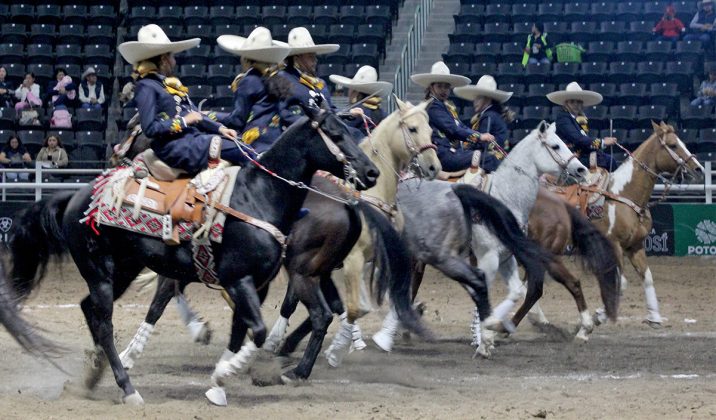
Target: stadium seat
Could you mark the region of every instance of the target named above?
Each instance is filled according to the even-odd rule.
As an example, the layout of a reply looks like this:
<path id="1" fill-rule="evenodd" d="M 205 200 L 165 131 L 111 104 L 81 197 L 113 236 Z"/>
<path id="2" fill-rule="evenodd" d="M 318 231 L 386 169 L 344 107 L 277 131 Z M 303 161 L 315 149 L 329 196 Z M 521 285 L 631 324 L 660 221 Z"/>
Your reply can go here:
<path id="1" fill-rule="evenodd" d="M 261 11 L 262 19 L 262 25 L 267 26 L 281 24 L 285 24 L 286 14 L 286 8 L 282 6 L 272 5 L 262 7 Z"/>
<path id="2" fill-rule="evenodd" d="M 217 36 L 214 31 L 214 27 L 210 25 L 202 24 L 194 24 L 192 25 L 187 25 L 184 34 L 186 38 L 201 38 L 201 43 L 207 45 L 212 45 L 216 43 L 215 39 Z"/>
<path id="3" fill-rule="evenodd" d="M 12 84 L 13 86 L 17 86 L 21 83 L 24 78 L 25 72 L 25 65 L 17 63 L 7 63 L 3 65 L 7 71 L 7 76 L 6 80 Z"/>
<path id="4" fill-rule="evenodd" d="M 444 61 L 452 63 L 469 63 L 473 61 L 473 58 L 478 59 L 482 56 L 480 53 L 476 54 L 475 51 L 475 45 L 471 43 L 453 43 L 455 44 L 450 44 L 446 53 L 442 55 Z"/>
<path id="5" fill-rule="evenodd" d="M 30 25 L 29 43 L 34 44 L 54 44 L 55 40 L 56 33 L 54 24 L 43 23 L 39 24 Z"/>
<path id="6" fill-rule="evenodd" d="M 293 5 L 287 7 L 287 18 L 286 23 L 293 26 L 303 26 L 311 24 L 313 21 L 313 8 L 309 5 Z"/>
<path id="7" fill-rule="evenodd" d="M 520 42 L 514 42 L 506 43 L 502 44 L 501 62 L 514 62 L 521 63 L 524 52 L 525 41 L 523 40 Z"/>
<path id="8" fill-rule="evenodd" d="M 0 130 L 14 130 L 17 117 L 15 109 L 12 107 L 0 107 Z"/>
<path id="9" fill-rule="evenodd" d="M 205 81 L 206 66 L 199 64 L 183 64 L 179 70 L 179 74 L 183 84 L 188 85 L 195 85 L 200 84 Z"/>
<path id="10" fill-rule="evenodd" d="M 89 44 L 84 46 L 84 60 L 85 64 L 95 64 L 114 65 L 115 57 L 108 44 Z"/>
<path id="11" fill-rule="evenodd" d="M 635 76 L 635 63 L 631 62 L 611 62 L 609 68 L 609 81 L 615 83 L 620 84 L 634 81 L 636 77 Z"/>
<path id="12" fill-rule="evenodd" d="M 579 76 L 580 83 L 586 84 L 606 82 L 608 78 L 607 70 L 608 68 L 608 64 L 604 62 L 584 62 L 581 66 L 581 72 Z"/>
<path id="13" fill-rule="evenodd" d="M 373 24 L 382 25 L 385 27 L 389 27 L 392 22 L 392 14 L 389 6 L 379 4 L 375 5 L 367 5 L 365 14 L 366 18 L 366 23 Z"/>
<path id="14" fill-rule="evenodd" d="M 670 82 L 677 83 L 680 91 L 682 95 L 686 94 L 687 95 L 691 94 L 693 87 L 693 78 L 695 67 L 693 63 L 689 62 L 676 61 L 666 63 L 666 73 Z"/>
<path id="15" fill-rule="evenodd" d="M 82 65 L 82 53 L 80 45 L 76 44 L 58 44 L 55 48 L 57 57 L 55 61 L 57 65 L 64 65 L 71 64 Z"/>
<path id="16" fill-rule="evenodd" d="M 365 20 L 365 11 L 363 6 L 359 5 L 345 5 L 340 7 L 340 15 L 339 22 L 343 24 L 350 25 L 356 25 L 363 24 Z"/>
<path id="17" fill-rule="evenodd" d="M 493 62 L 477 62 L 470 65 L 469 75 L 474 76 L 470 78 L 477 81 L 481 76 L 486 75 L 491 75 L 494 77 L 497 70 L 497 65 Z"/>
<path id="18" fill-rule="evenodd" d="M 517 128 L 534 129 L 541 121 L 549 118 L 551 112 L 550 107 L 527 106 L 522 109 L 521 117 L 516 123 Z"/>
<path id="19" fill-rule="evenodd" d="M 548 3 L 539 3 L 538 7 L 537 16 L 543 21 L 550 21 L 557 20 L 562 17 L 563 9 L 563 2 L 550 2 Z"/>
<path id="20" fill-rule="evenodd" d="M 482 39 L 482 25 L 478 23 L 460 23 L 456 25 L 455 32 L 448 35 L 451 43 L 459 43 L 463 42 L 472 43 L 476 43 Z"/>
<path id="21" fill-rule="evenodd" d="M 355 36 L 355 26 L 351 25 L 346 25 L 339 24 L 335 25 L 330 25 L 328 31 L 327 36 L 331 41 L 332 43 L 343 44 L 351 44 Z"/>
<path id="22" fill-rule="evenodd" d="M 643 105 L 638 108 L 638 126 L 646 129 L 651 127 L 651 122 L 653 121 L 657 122 L 666 121 L 667 117 L 666 107 L 659 105 Z"/>
<path id="23" fill-rule="evenodd" d="M 207 45 L 203 45 L 199 44 L 197 46 L 179 54 L 177 54 L 177 63 L 186 64 L 198 64 L 205 65 L 209 63 L 211 51 L 211 47 Z M 211 61 L 217 62 L 215 57 L 211 57 Z M 216 48 L 217 52 L 222 49 Z M 239 57 L 234 56 L 235 58 Z"/>
<path id="24" fill-rule="evenodd" d="M 650 86 L 650 90 L 649 103 L 655 105 L 661 105 L 665 107 L 667 114 L 673 117 L 678 115 L 678 103 L 679 99 L 678 84 L 674 83 L 652 83 Z"/>
<path id="25" fill-rule="evenodd" d="M 713 128 L 713 116 L 711 112 L 713 106 L 701 106 L 695 107 L 691 106 L 687 106 L 681 110 L 681 116 L 682 128 L 698 129 Z"/>
<path id="26" fill-rule="evenodd" d="M 87 35 L 86 42 L 89 44 L 106 44 L 114 47 L 115 44 L 116 30 L 113 26 L 104 24 L 105 25 L 91 25 L 87 26 Z"/>
<path id="27" fill-rule="evenodd" d="M 610 106 L 609 111 L 610 117 L 613 122 L 613 128 L 629 129 L 634 128 L 636 124 L 637 107 L 630 105 L 619 105 L 615 106 Z"/>
<path id="28" fill-rule="evenodd" d="M 473 57 L 475 62 L 488 61 L 496 62 L 501 53 L 502 49 L 502 44 L 497 42 L 489 42 L 485 43 L 481 43 L 475 44 L 474 49 Z M 468 60 L 464 60 L 464 62 L 469 62 L 473 60 L 469 59 Z"/>
<path id="29" fill-rule="evenodd" d="M 597 130 L 604 129 L 609 127 L 609 122 L 607 116 L 608 110 L 607 106 L 601 105 L 596 105 L 598 106 L 589 107 L 584 110 L 585 114 L 588 119 L 588 127 L 592 130 Z"/>
<path id="30" fill-rule="evenodd" d="M 91 18 L 91 23 L 99 25 L 101 24 L 113 26 L 116 25 L 118 18 L 114 5 L 108 4 L 97 4 L 89 6 L 88 14 Z"/>
<path id="31" fill-rule="evenodd" d="M 605 41 L 616 42 L 620 41 L 624 39 L 624 34 L 626 30 L 626 23 L 623 21 L 602 21 L 600 24 L 600 32 L 598 35 L 601 40 Z"/>
<path id="32" fill-rule="evenodd" d="M 353 44 L 352 49 L 352 56 L 354 62 L 359 63 L 366 65 L 370 65 L 376 68 L 380 67 L 379 66 L 379 59 L 378 46 L 375 44 Z"/>
<path id="33" fill-rule="evenodd" d="M 589 42 L 587 50 L 584 56 L 584 61 L 595 62 L 601 62 L 608 61 L 614 57 L 614 43 L 610 41 L 596 41 L 594 42 Z M 623 37 L 623 33 L 619 36 Z"/>
<path id="34" fill-rule="evenodd" d="M 537 11 L 537 5 L 533 3 L 517 3 L 512 5 L 512 22 L 528 21 L 533 20 L 535 15 Z"/>
<path id="35" fill-rule="evenodd" d="M 27 56 L 26 61 L 25 59 L 26 64 L 45 63 L 49 65 L 52 65 L 54 61 L 54 55 L 53 48 L 51 44 L 31 44 L 26 46 L 25 51 L 26 49 Z"/>
<path id="36" fill-rule="evenodd" d="M 613 19 L 615 15 L 616 9 L 616 4 L 613 2 L 596 2 L 591 4 L 590 11 L 590 19 L 594 21 L 607 21 Z"/>
<path id="37" fill-rule="evenodd" d="M 629 39 L 635 42 L 643 42 L 648 41 L 653 39 L 653 35 L 652 30 L 655 24 L 654 20 L 649 20 L 647 21 L 633 21 L 630 23 L 629 34 Z M 663 8 L 662 11 L 663 14 Z"/>
<path id="38" fill-rule="evenodd" d="M 554 63 L 553 66 L 551 78 L 552 82 L 557 83 L 568 83 L 574 81 L 579 71 L 579 63 Z"/>
<path id="39" fill-rule="evenodd" d="M 188 86 L 190 96 L 194 102 L 198 105 L 203 99 L 207 99 L 211 98 L 213 91 L 213 87 L 210 85 L 195 85 L 193 86 Z"/>
<path id="40" fill-rule="evenodd" d="M 502 26 L 508 27 L 510 20 L 511 5 L 507 3 L 493 3 L 485 5 L 485 13 L 484 20 L 485 24 L 490 24 L 499 23 L 503 24 Z"/>
<path id="41" fill-rule="evenodd" d="M 22 62 L 24 57 L 24 48 L 22 44 L 6 43 L 0 45 L 0 64 L 11 63 L 15 63 Z"/>
<path id="42" fill-rule="evenodd" d="M 230 25 L 235 24 L 234 18 L 236 11 L 233 6 L 225 5 L 214 5 L 209 10 L 209 18 L 211 25 L 215 26 L 224 25 Z"/>
<path id="43" fill-rule="evenodd" d="M 156 22 L 154 21 L 157 15 L 157 11 L 155 7 L 151 6 L 135 6 L 130 8 L 127 16 L 127 23 L 132 26 L 141 26 Z"/>
<path id="44" fill-rule="evenodd" d="M 708 128 L 706 129 L 702 129 L 699 134 L 699 142 L 696 148 L 695 147 L 697 153 L 708 153 L 712 155 L 716 152 L 716 128 Z M 689 147 L 689 150 L 694 151 L 694 150 Z"/>
<path id="45" fill-rule="evenodd" d="M 639 83 L 625 83 L 619 85 L 619 96 L 617 104 L 620 105 L 629 105 L 640 106 L 646 98 L 646 85 Z"/>
<path id="46" fill-rule="evenodd" d="M 216 94 L 215 92 L 213 103 L 213 106 L 220 106 L 233 107 L 234 101 L 234 93 L 229 85 L 220 85 L 215 87 Z"/>
<path id="47" fill-rule="evenodd" d="M 646 54 L 641 58 L 649 61 L 653 61 L 666 62 L 670 60 L 672 53 L 672 43 L 667 41 L 651 41 L 646 43 Z"/>
<path id="48" fill-rule="evenodd" d="M 207 6 L 193 5 L 195 6 L 188 6 L 184 7 L 183 14 L 184 20 L 184 24 L 188 26 L 191 25 L 210 25 L 209 16 L 209 11 Z"/>
<path id="49" fill-rule="evenodd" d="M 497 80 L 499 84 L 510 84 L 523 83 L 524 71 L 523 66 L 519 63 L 509 62 L 511 63 L 502 63 L 498 65 L 498 70 L 494 76 Z"/>
<path id="50" fill-rule="evenodd" d="M 595 39 L 595 35 L 597 31 L 597 22 L 591 21 L 582 21 L 578 22 L 572 22 L 571 27 L 571 33 L 569 36 L 569 40 L 573 42 L 580 43 L 585 43 Z"/>
<path id="51" fill-rule="evenodd" d="M 16 132 L 17 136 L 19 137 L 23 144 L 27 146 L 32 145 L 36 146 L 37 148 L 32 155 L 34 157 L 42 146 L 44 142 L 44 131 L 34 129 L 32 130 L 21 130 Z"/>
<path id="52" fill-rule="evenodd" d="M 321 60 L 325 63 L 330 63 L 346 65 L 350 61 L 351 57 L 351 45 L 347 43 L 342 43 L 337 51 L 333 53 L 327 55 Z"/>
<path id="53" fill-rule="evenodd" d="M 636 1 L 638 2 L 618 2 L 616 6 L 616 19 L 628 22 L 636 20 L 641 16 L 642 8 L 642 2 Z"/>
<path id="54" fill-rule="evenodd" d="M 357 25 L 355 38 L 355 42 L 360 43 L 370 43 L 377 44 L 381 53 L 385 55 L 386 35 L 385 29 L 381 25 L 369 24 Z"/>
<path id="55" fill-rule="evenodd" d="M 34 9 L 33 5 L 25 3 L 18 3 L 10 5 L 9 13 L 10 17 L 13 22 L 20 23 L 24 25 L 29 25 L 34 21 L 35 15 Z"/>
<path id="56" fill-rule="evenodd" d="M 314 8 L 314 24 L 329 25 L 333 25 L 338 23 L 339 10 L 337 6 L 323 5 Z"/>
<path id="57" fill-rule="evenodd" d="M 84 41 L 84 25 L 80 24 L 64 24 L 58 26 L 58 42 L 65 44 L 72 44 L 81 45 Z"/>
<path id="58" fill-rule="evenodd" d="M 259 6 L 253 5 L 242 5 L 237 7 L 234 15 L 229 24 L 250 25 L 256 25 L 260 24 L 261 16 L 261 10 Z M 212 23 L 214 20 L 212 17 Z"/>
<path id="59" fill-rule="evenodd" d="M 554 92 L 554 85 L 550 84 L 530 84 L 528 88 L 528 95 L 524 98 L 523 103 L 524 106 L 538 106 L 549 107 L 551 103 L 546 96 L 549 93 Z"/>
<path id="60" fill-rule="evenodd" d="M 661 81 L 664 77 L 663 70 L 664 72 L 664 63 L 662 62 L 642 61 L 637 64 L 637 70 L 636 81 L 642 83 L 655 83 Z"/>
<path id="61" fill-rule="evenodd" d="M 36 83 L 40 85 L 42 90 L 54 76 L 53 69 L 51 65 L 40 63 L 37 64 L 28 64 L 26 68 L 27 72 L 32 72 L 35 76 Z"/>
<path id="62" fill-rule="evenodd" d="M 104 118 L 102 113 L 102 109 L 98 109 L 78 108 L 75 112 L 76 121 L 77 121 L 76 129 L 80 131 L 100 131 L 104 130 Z"/>
<path id="63" fill-rule="evenodd" d="M 528 64 L 525 70 L 524 83 L 529 84 L 542 84 L 549 83 L 551 72 L 551 64 Z"/>
<path id="64" fill-rule="evenodd" d="M 16 135 L 15 131 L 13 130 L 4 130 L 0 129 L 0 144 L 6 144 L 10 137 Z"/>
<path id="65" fill-rule="evenodd" d="M 0 42 L 4 43 L 19 44 L 24 44 L 26 40 L 27 28 L 25 24 L 17 23 L 7 23 L 0 25 Z"/>
<path id="66" fill-rule="evenodd" d="M 565 3 L 564 14 L 562 20 L 566 22 L 575 22 L 584 21 L 589 15 L 589 8 L 590 6 L 588 2 L 576 2 L 572 3 Z"/>
<path id="67" fill-rule="evenodd" d="M 488 21 L 484 26 L 484 33 L 489 34 L 489 38 L 491 42 L 497 42 L 501 43 L 510 41 L 511 37 L 510 31 L 508 23 L 504 23 L 491 21 Z"/>
<path id="68" fill-rule="evenodd" d="M 629 41 L 622 41 L 617 43 L 617 54 L 614 58 L 614 60 L 623 61 L 630 61 L 634 62 L 639 60 L 644 57 L 644 53 L 643 48 L 641 42 Z"/>
<path id="69" fill-rule="evenodd" d="M 62 24 L 68 24 L 83 25 L 87 16 L 87 7 L 83 4 L 70 4 L 62 6 Z"/>

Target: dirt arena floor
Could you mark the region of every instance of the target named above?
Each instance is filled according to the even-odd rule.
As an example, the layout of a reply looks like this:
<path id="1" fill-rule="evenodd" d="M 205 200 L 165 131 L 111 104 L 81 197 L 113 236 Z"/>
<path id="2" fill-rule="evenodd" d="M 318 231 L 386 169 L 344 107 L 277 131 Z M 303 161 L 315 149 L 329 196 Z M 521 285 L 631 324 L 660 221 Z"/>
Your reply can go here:
<path id="1" fill-rule="evenodd" d="M 24 354 L 4 330 L 0 332 L 0 419 L 66 418 L 77 419 L 134 418 L 203 419 L 214 418 L 356 418 L 367 419 L 498 418 L 647 418 L 714 418 L 716 414 L 716 260 L 704 258 L 661 258 L 649 258 L 666 326 L 657 331 L 641 323 L 645 313 L 642 290 L 630 267 L 626 274 L 632 281 L 622 301 L 619 322 L 597 328 L 588 344 L 580 345 L 537 330 L 525 322 L 512 337 L 501 341 L 492 360 L 472 359 L 473 351 L 469 345 L 469 324 L 472 307 L 463 289 L 430 269 L 419 296 L 428 306 L 424 319 L 440 339 L 433 343 L 399 340 L 393 353 L 385 355 L 370 344 L 367 350 L 348 355 L 340 369 L 332 369 L 320 357 L 309 381 L 297 386 L 254 386 L 249 375 L 238 376 L 227 386 L 229 408 L 212 407 L 204 397 L 212 369 L 227 342 L 230 312 L 218 294 L 198 284 L 188 287 L 190 301 L 211 323 L 215 337 L 208 347 L 191 343 L 172 302 L 130 376 L 147 405 L 133 409 L 119 404 L 121 394 L 108 370 L 96 391 L 88 396 L 77 390 L 83 374 L 84 352 L 91 340 L 78 304 L 87 287 L 70 264 L 54 272 L 24 309 L 25 315 L 70 351 L 58 361 L 69 375 Z M 120 351 L 128 343 L 146 312 L 151 295 L 131 289 L 115 306 L 115 334 Z M 574 329 L 577 321 L 576 307 L 564 288 L 549 280 L 542 305 L 549 319 L 559 327 Z M 264 317 L 270 326 L 276 318 L 286 284 L 275 283 L 264 307 Z M 278 362 L 263 354 L 253 374 L 263 378 L 279 373 Z M 379 328 L 384 308 L 361 321 L 366 338 Z M 585 278 L 585 291 L 591 310 L 600 304 L 594 278 Z M 492 293 L 493 303 L 505 295 L 501 283 Z"/>

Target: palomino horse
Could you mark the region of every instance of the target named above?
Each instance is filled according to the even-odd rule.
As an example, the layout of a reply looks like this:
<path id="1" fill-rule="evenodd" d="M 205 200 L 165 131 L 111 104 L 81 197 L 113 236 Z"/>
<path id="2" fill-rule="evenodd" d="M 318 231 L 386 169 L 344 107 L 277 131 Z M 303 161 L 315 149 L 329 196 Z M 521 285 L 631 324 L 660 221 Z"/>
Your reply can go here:
<path id="1" fill-rule="evenodd" d="M 455 280 L 474 270 L 467 260 L 467 251 L 471 250 L 478 260 L 478 268 L 483 271 L 489 285 L 494 279 L 498 268 L 510 287 L 510 296 L 506 302 L 511 303 L 522 295 L 522 284 L 518 276 L 517 261 L 526 266 L 529 287 L 537 287 L 543 283 L 544 264 L 548 259 L 534 242 L 522 239 L 519 247 L 511 246 L 500 237 L 496 237 L 484 220 L 474 224 L 474 203 L 481 193 L 475 188 L 468 185 L 462 186 L 457 198 L 452 194 L 451 184 L 445 182 L 409 180 L 401 184 L 398 191 L 398 204 L 405 218 L 404 236 L 418 261 L 434 266 Z M 587 170 L 573 155 L 555 133 L 555 126 L 543 122 L 520 142 L 495 173 L 489 188 L 489 197 L 508 213 L 521 236 L 531 208 L 537 195 L 539 175 L 545 173 L 557 174 L 565 170 L 574 176 L 583 176 Z M 372 338 L 385 351 L 391 350 L 398 323 L 393 313 L 386 317 L 382 330 Z M 482 343 L 477 347 L 481 355 L 489 356 L 493 344 L 494 334 L 490 331 L 482 331 L 477 337 Z M 478 305 L 477 316 L 485 322 L 502 318 L 497 314 L 506 312 L 508 306 L 503 302 L 487 320 Z M 466 232 L 462 231 L 465 219 L 471 221 Z M 412 290 L 416 294 L 420 281 L 417 277 Z"/>
<path id="2" fill-rule="evenodd" d="M 91 203 L 93 186 L 89 185 L 74 193 L 59 194 L 35 204 L 20 218 L 11 246 L 13 269 L 12 273 L 13 287 L 20 297 L 26 297 L 41 280 L 50 257 L 69 251 L 87 283 L 90 294 L 82 301 L 81 306 L 94 341 L 99 364 L 85 384 L 92 389 L 99 380 L 107 358 L 126 403 L 142 404 L 143 400 L 132 384 L 115 348 L 112 321 L 113 301 L 121 296 L 134 278 L 145 266 L 165 276 L 198 281 L 190 243 L 169 247 L 160 239 L 112 227 L 78 223 Z M 343 178 L 348 172 L 355 172 L 357 179 L 368 187 L 374 185 L 379 172 L 354 143 L 343 124 L 333 113 L 316 109 L 305 109 L 307 115 L 283 133 L 273 148 L 264 154 L 259 165 L 251 165 L 239 172 L 230 201 L 230 208 L 256 216 L 277 228 L 283 235 L 287 235 L 307 193 L 306 188 L 296 188 L 309 183 L 315 171 L 323 169 Z M 256 289 L 265 289 L 279 269 L 284 249 L 278 235 L 229 216 L 225 224 L 223 244 L 212 243 L 220 286 L 226 290 L 236 308 L 232 320 L 232 336 L 240 343 L 250 328 L 257 347 L 265 342 L 266 330 L 260 311 L 261 301 Z M 223 372 L 213 377 L 218 384 L 234 372 L 233 365 L 240 362 L 238 354 L 225 363 Z M 346 171 L 346 165 L 352 166 L 354 171 Z"/>
<path id="3" fill-rule="evenodd" d="M 616 251 L 620 272 L 623 265 L 623 255 L 627 256 L 642 280 L 646 299 L 647 315 L 645 322 L 654 327 L 659 327 L 662 322 L 651 272 L 647 264 L 644 241 L 651 229 L 652 221 L 648 204 L 656 182 L 666 174 L 673 178 L 683 175 L 684 171 L 695 177 L 703 174 L 703 168 L 678 137 L 673 127 L 662 122 L 658 125 L 652 122 L 654 133 L 638 147 L 634 153 L 612 173 L 608 189 L 603 194 L 605 198 L 605 216 L 591 221 L 611 241 Z M 569 231 L 579 228 L 567 214 L 577 213 L 563 201 L 546 192 L 541 192 L 529 220 L 530 234 L 544 245 L 561 255 L 570 241 Z M 591 322 L 581 289 L 580 283 L 561 265 L 552 275 L 572 293 L 583 317 Z M 595 318 L 598 324 L 605 321 L 604 311 L 598 310 Z M 522 305 L 528 308 L 537 300 L 529 299 Z M 622 290 L 626 284 L 626 280 L 622 272 L 621 279 Z"/>

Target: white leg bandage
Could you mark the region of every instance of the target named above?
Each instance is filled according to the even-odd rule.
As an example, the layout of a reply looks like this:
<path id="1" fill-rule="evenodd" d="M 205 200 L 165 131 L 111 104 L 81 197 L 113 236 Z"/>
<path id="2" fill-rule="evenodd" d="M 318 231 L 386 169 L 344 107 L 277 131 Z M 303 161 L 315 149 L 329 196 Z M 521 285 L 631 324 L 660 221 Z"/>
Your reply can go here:
<path id="1" fill-rule="evenodd" d="M 648 313 L 647 318 L 648 321 L 656 323 L 662 323 L 662 318 L 659 311 L 659 307 L 657 298 L 654 286 L 652 274 L 648 267 L 644 276 L 644 281 L 643 285 L 645 294 L 646 304 Z"/>
<path id="2" fill-rule="evenodd" d="M 216 365 L 215 370 L 211 377 L 213 386 L 223 386 L 225 380 L 228 376 L 237 374 L 238 373 L 245 373 L 256 358 L 258 349 L 252 341 L 249 341 L 248 343 L 241 347 L 240 351 L 233 356 L 228 360 L 220 360 Z"/>
<path id="3" fill-rule="evenodd" d="M 120 359 L 125 369 L 131 369 L 135 363 L 134 359 L 139 357 L 142 353 L 153 331 L 154 326 L 145 322 L 143 322 L 140 326 L 137 332 L 124 351 L 120 353 Z"/>
<path id="4" fill-rule="evenodd" d="M 263 346 L 264 349 L 271 352 L 275 352 L 279 349 L 280 344 L 284 337 L 288 326 L 288 319 L 283 317 L 284 316 L 280 316 L 274 324 Z"/>
<path id="5" fill-rule="evenodd" d="M 392 306 L 391 309 L 384 320 L 381 330 L 372 337 L 373 340 L 378 347 L 387 352 L 391 352 L 395 335 L 399 326 L 399 321 L 395 310 Z"/>
<path id="6" fill-rule="evenodd" d="M 341 321 L 340 326 L 333 339 L 330 346 L 324 353 L 331 367 L 338 367 L 342 362 L 343 357 L 347 354 L 352 343 L 353 325 L 347 322 L 347 314 L 343 313 L 340 317 Z"/>
<path id="7" fill-rule="evenodd" d="M 471 346 L 476 347 L 480 346 L 480 341 L 481 329 L 480 324 L 479 313 L 476 307 L 473 312 L 473 320 L 470 329 L 472 336 Z"/>

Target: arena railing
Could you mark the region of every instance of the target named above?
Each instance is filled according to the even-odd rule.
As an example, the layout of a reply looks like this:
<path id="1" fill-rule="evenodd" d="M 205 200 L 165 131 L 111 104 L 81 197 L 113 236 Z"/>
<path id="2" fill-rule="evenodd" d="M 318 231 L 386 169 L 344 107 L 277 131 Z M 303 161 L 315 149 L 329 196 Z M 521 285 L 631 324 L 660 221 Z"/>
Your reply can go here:
<path id="1" fill-rule="evenodd" d="M 422 43 L 423 35 L 425 32 L 434 0 L 421 0 L 415 11 L 413 22 L 408 31 L 408 36 L 407 41 L 401 52 L 400 60 L 394 78 L 394 92 L 398 98 L 404 99 L 410 80 L 409 78 L 419 54 Z M 392 100 L 388 111 L 392 112 L 396 108 Z"/>
<path id="2" fill-rule="evenodd" d="M 4 202 L 13 197 L 8 195 L 8 192 L 16 191 L 24 192 L 29 190 L 33 191 L 35 201 L 40 200 L 45 192 L 61 190 L 76 190 L 88 184 L 84 182 L 45 182 L 46 175 L 76 176 L 98 175 L 104 171 L 100 169 L 56 169 L 44 168 L 37 162 L 34 168 L 16 169 L 8 169 L 0 168 L 0 201 Z M 704 179 L 701 183 L 673 184 L 670 188 L 665 201 L 676 201 L 712 204 L 716 187 L 714 180 L 716 176 L 716 168 L 714 168 L 714 161 L 707 161 L 703 163 L 705 170 Z M 7 173 L 22 173 L 34 175 L 34 180 L 25 182 L 7 182 Z M 661 199 L 663 192 L 666 187 L 662 184 L 657 184 L 652 195 L 653 200 Z"/>

